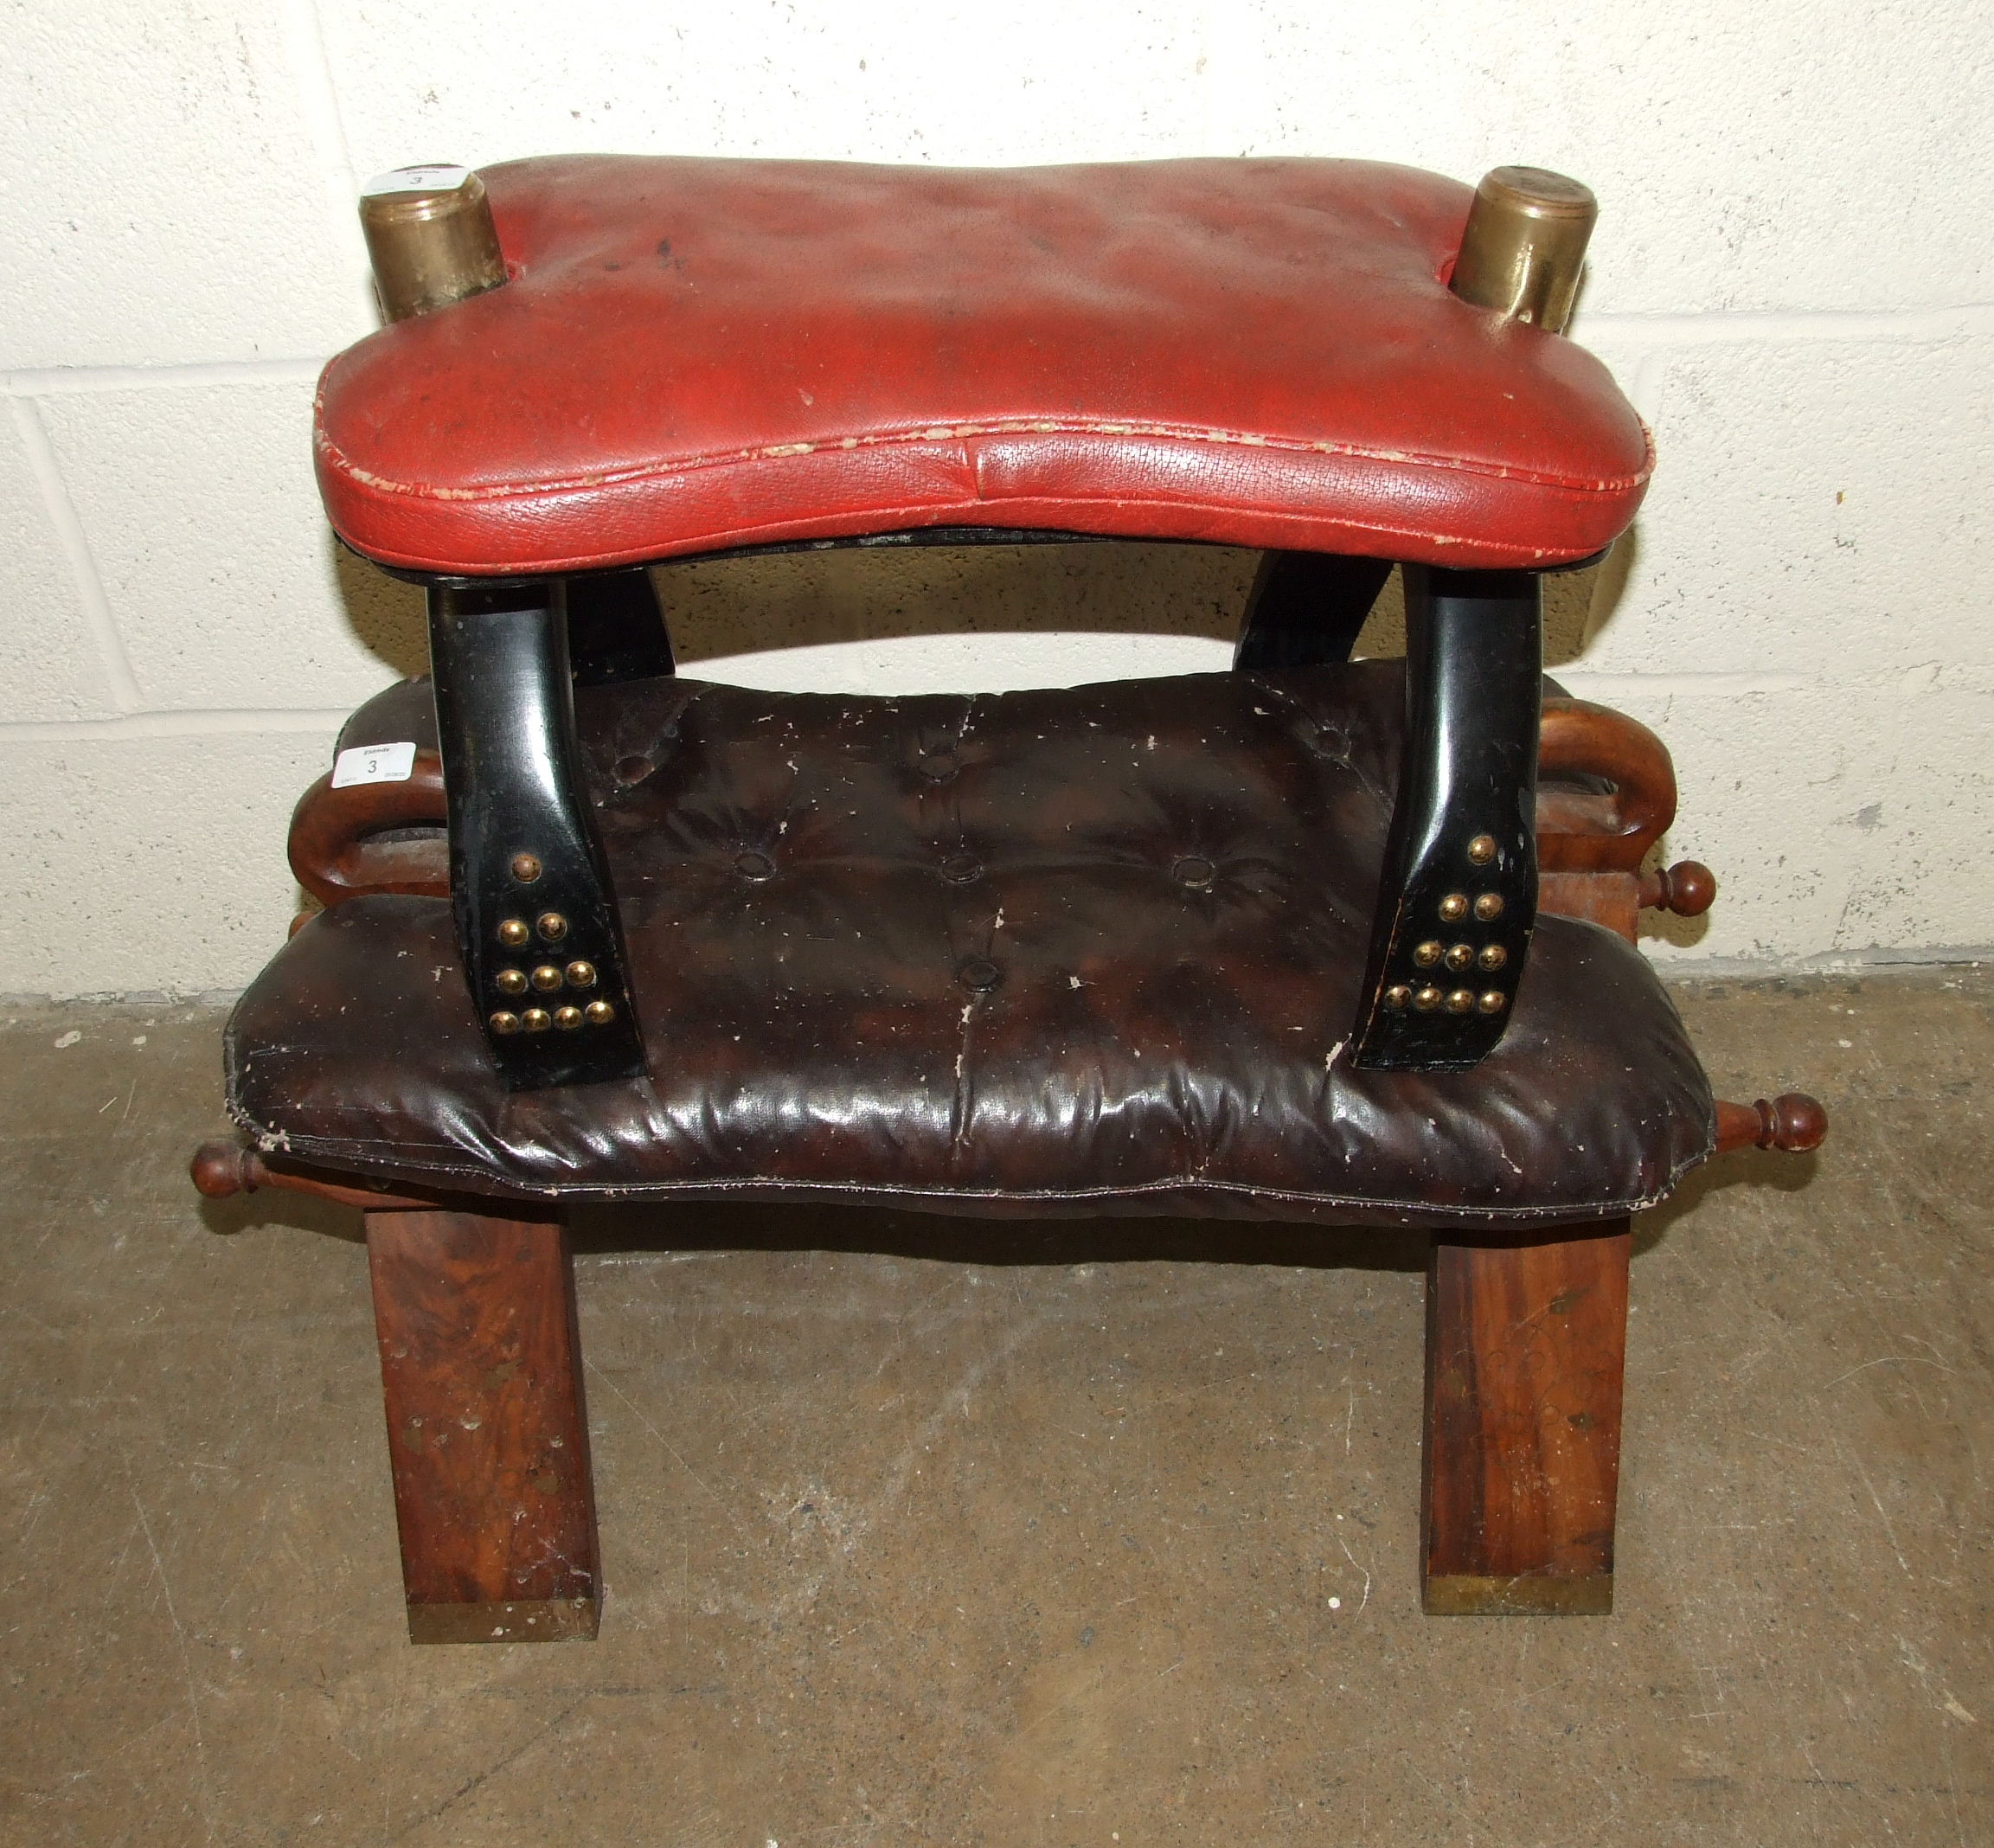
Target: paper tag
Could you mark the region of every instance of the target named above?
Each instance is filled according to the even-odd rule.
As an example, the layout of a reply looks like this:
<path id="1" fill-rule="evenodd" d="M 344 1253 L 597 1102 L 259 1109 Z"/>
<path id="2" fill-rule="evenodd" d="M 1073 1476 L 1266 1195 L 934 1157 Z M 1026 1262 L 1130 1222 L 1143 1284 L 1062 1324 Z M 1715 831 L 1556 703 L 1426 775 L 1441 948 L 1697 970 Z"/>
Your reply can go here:
<path id="1" fill-rule="evenodd" d="M 469 176 L 470 169 L 459 165 L 432 164 L 408 167 L 381 174 L 369 181 L 362 189 L 362 196 L 371 197 L 400 193 L 448 192 L 460 189 Z"/>
<path id="2" fill-rule="evenodd" d="M 331 787 L 337 789 L 358 785 L 408 780 L 412 777 L 416 746 L 412 741 L 354 747 L 338 752 L 331 777 Z"/>

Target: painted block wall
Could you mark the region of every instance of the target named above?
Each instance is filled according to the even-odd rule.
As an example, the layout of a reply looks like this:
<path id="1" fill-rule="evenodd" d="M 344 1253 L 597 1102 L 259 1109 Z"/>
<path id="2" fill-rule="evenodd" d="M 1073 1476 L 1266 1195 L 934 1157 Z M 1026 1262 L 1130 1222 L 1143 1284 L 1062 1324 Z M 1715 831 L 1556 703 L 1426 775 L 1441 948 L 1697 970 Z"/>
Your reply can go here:
<path id="1" fill-rule="evenodd" d="M 1575 337 L 1603 354 L 1657 433 L 1661 469 L 1635 532 L 1606 568 L 1554 587 L 1550 652 L 1562 678 L 1657 725 L 1675 750 L 1684 799 L 1669 850 L 1709 860 L 1724 883 L 1712 917 L 1657 934 L 1658 957 L 1707 964 L 1956 953 L 1994 942 L 1994 624 L 1984 561 L 1993 549 L 1994 24 L 1981 1 L 1449 0 L 1387 9 L 1337 0 L 964 6 L 890 0 L 729 7 L 507 0 L 29 0 L 7 10 L 0 76 L 0 822 L 15 867 L 0 902 L 9 992 L 203 991 L 240 986 L 279 941 L 297 900 L 281 851 L 286 816 L 350 705 L 423 657 L 414 595 L 337 555 L 317 509 L 307 449 L 311 382 L 324 357 L 375 324 L 352 205 L 358 181 L 393 164 L 588 150 L 997 163 L 1273 152 L 1395 159 L 1471 178 L 1503 160 L 1551 165 L 1589 180 L 1605 210 Z M 1224 665 L 1253 560 L 1248 554 L 1141 548 L 678 567 L 663 575 L 689 671 L 773 685 L 904 690 L 1039 684 Z"/>

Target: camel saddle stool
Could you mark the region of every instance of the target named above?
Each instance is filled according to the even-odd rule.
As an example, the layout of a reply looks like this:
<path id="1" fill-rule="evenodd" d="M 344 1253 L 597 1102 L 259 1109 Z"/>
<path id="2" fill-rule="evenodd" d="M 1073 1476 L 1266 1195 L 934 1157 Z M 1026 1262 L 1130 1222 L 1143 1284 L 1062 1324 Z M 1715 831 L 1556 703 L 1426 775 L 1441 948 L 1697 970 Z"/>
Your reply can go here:
<path id="1" fill-rule="evenodd" d="M 1652 464 L 1647 433 L 1601 364 L 1562 337 L 1595 209 L 1586 188 L 1537 169 L 1498 168 L 1478 188 L 1388 164 L 1282 158 L 965 171 L 776 161 L 588 157 L 395 171 L 361 206 L 388 324 L 327 365 L 315 407 L 317 475 L 334 529 L 354 552 L 426 587 L 433 670 L 366 703 L 293 817 L 290 862 L 316 906 L 239 1002 L 227 1032 L 228 1106 L 242 1134 L 196 1154 L 204 1193 L 291 1187 L 364 1209 L 412 1639 L 432 1641 L 593 1636 L 602 1596 L 563 1208 L 574 1201 L 845 1200 L 989 1216 L 1165 1214 L 1423 1229 L 1431 1235 L 1422 1563 L 1425 1607 L 1443 1614 L 1598 1613 L 1611 1608 L 1631 1219 L 1722 1147 L 1813 1147 L 1825 1126 L 1811 1099 L 1720 1104 L 1635 938 L 1639 908 L 1706 908 L 1710 874 L 1648 864 L 1676 806 L 1668 754 L 1645 728 L 1542 678 L 1540 577 L 1596 561 L 1633 518 Z M 1260 549 L 1233 671 L 1029 691 L 900 697 L 768 693 L 677 677 L 666 626 L 670 560 L 775 549 L 1134 539 Z M 1405 591 L 1406 658 L 1352 661 L 1353 644 L 1395 564 Z"/>

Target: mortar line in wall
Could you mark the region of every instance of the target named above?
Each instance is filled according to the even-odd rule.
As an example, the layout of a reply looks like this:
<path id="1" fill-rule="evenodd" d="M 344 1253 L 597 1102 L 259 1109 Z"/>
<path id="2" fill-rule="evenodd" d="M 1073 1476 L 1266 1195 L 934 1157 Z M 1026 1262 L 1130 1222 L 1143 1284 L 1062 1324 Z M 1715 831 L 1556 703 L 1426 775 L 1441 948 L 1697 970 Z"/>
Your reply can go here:
<path id="1" fill-rule="evenodd" d="M 1550 667 L 1553 677 L 1585 696 L 1671 697 L 1734 697 L 1754 695 L 1792 693 L 1829 683 L 1822 677 L 1772 671 L 1727 671 L 1651 673 L 1591 670 L 1576 663 Z"/>
<path id="2" fill-rule="evenodd" d="M 163 363 L 157 365 L 100 365 L 20 369 L 0 375 L 6 396 L 17 400 L 67 395 L 263 382 L 315 382 L 325 362 L 317 358 L 271 359 Z"/>
<path id="3" fill-rule="evenodd" d="M 325 37 L 324 16 L 317 0 L 280 0 L 279 16 L 291 75 L 316 165 L 329 234 L 355 309 L 369 317 L 378 305 L 355 207 L 360 190 L 337 86 Z"/>
<path id="4" fill-rule="evenodd" d="M 112 705 L 124 713 L 133 713 L 144 701 L 118 629 L 100 575 L 37 405 L 30 399 L 16 399 L 10 405 L 12 417 L 72 576 L 87 628 L 93 640 Z"/>
<path id="5" fill-rule="evenodd" d="M 119 718 L 70 721 L 22 721 L 0 722 L 0 741 L 85 741 L 247 734 L 326 734 L 337 731 L 351 715 L 350 709 L 293 709 L 274 708 L 135 712 Z"/>
<path id="6" fill-rule="evenodd" d="M 1811 953 L 1792 957 L 1698 956 L 1692 952 L 1667 953 L 1657 940 L 1644 937 L 1643 947 L 1664 982 L 1723 979 L 1760 979 L 1952 967 L 1978 968 L 1994 960 L 1994 945 L 1882 946 Z"/>
<path id="7" fill-rule="evenodd" d="M 284 28 L 315 154 L 318 158 L 329 207 L 336 212 L 342 232 L 351 236 L 358 186 L 331 62 L 325 42 L 323 16 L 316 0 L 283 0 L 281 10 Z"/>
<path id="8" fill-rule="evenodd" d="M 1632 337 L 1655 348 L 1673 348 L 1776 339 L 1816 342 L 1896 340 L 1926 342 L 1994 333 L 1994 303 L 1972 303 L 1917 310 L 1761 311 L 1649 314 L 1606 312 L 1582 316 L 1574 323 L 1572 336 L 1581 346 L 1594 337 Z"/>

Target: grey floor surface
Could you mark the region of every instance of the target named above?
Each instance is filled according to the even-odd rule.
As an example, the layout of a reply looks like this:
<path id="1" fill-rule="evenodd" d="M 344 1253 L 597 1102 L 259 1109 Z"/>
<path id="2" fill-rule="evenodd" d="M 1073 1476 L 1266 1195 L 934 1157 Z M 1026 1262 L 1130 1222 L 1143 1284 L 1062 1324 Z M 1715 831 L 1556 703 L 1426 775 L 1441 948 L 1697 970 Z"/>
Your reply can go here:
<path id="1" fill-rule="evenodd" d="M 1424 1619 L 1414 1585 L 1422 1282 L 1416 1241 L 1163 1222 L 1012 1229 L 844 1210 L 690 1209 L 580 1227 L 580 1291 L 610 1597 L 598 1643 L 416 1650 L 404 1642 L 392 1512 L 356 1216 L 284 1195 L 203 1207 L 183 1178 L 191 1145 L 218 1126 L 217 1016 L 196 1010 L 87 1007 L 0 1016 L 0 1839 L 8 1844 L 610 1844 L 854 1848 L 865 1844 L 1984 1844 L 1994 1839 L 1990 1601 L 1990 1130 L 1994 978 L 1967 970 L 1683 988 L 1683 1006 L 1722 1094 L 1804 1085 L 1830 1104 L 1834 1137 L 1818 1158 L 1729 1157 L 1645 1222 L 1635 1261 L 1618 1614 L 1608 1619 Z"/>

